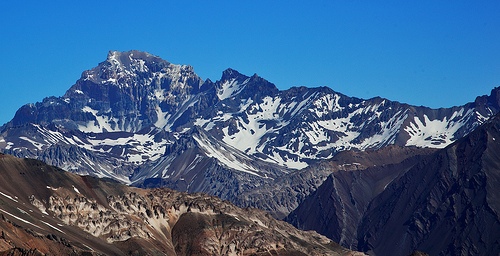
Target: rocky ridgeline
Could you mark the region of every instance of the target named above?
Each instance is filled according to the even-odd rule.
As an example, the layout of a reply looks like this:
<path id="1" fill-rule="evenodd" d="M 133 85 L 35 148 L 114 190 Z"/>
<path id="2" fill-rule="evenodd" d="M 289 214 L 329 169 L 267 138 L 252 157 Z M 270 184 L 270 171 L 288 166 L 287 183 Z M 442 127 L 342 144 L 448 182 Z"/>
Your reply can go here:
<path id="1" fill-rule="evenodd" d="M 253 207 L 261 209 L 265 209 L 278 219 L 283 219 L 292 211 L 309 195 L 317 189 L 326 180 L 329 175 L 342 171 L 348 173 L 355 171 L 360 171 L 377 166 L 380 168 L 387 168 L 393 165 L 401 162 L 408 158 L 422 155 L 427 155 L 435 152 L 435 149 L 410 147 L 389 146 L 379 150 L 357 151 L 346 151 L 338 154 L 332 158 L 298 171 L 294 172 L 279 179 L 266 183 L 255 189 L 246 191 L 235 199 L 237 204 L 249 207 Z"/>
<path id="2" fill-rule="evenodd" d="M 496 239 L 490 229 L 480 234 L 486 221 L 497 220 L 497 164 L 496 130 L 489 130 L 489 144 L 480 145 L 484 137 L 461 142 L 485 123 L 491 125 L 500 109 L 500 88 L 494 88 L 489 96 L 478 96 L 474 102 L 449 108 L 433 109 L 405 104 L 381 98 L 363 99 L 346 96 L 326 87 L 316 88 L 296 87 L 283 91 L 257 75 L 249 77 L 230 69 L 223 72 L 221 79 L 215 82 L 200 79 L 189 66 L 175 65 L 143 51 L 109 52 L 108 58 L 93 69 L 83 72 L 82 77 L 61 97 L 48 97 L 41 102 L 22 106 L 11 121 L 0 128 L 0 149 L 14 156 L 36 158 L 71 172 L 114 179 L 126 184 L 144 188 L 167 187 L 181 191 L 202 192 L 228 200 L 242 207 L 258 207 L 279 218 L 288 215 L 287 220 L 302 228 L 316 230 L 350 248 L 382 254 L 406 254 L 415 249 L 446 254 L 489 252 L 497 250 L 486 246 Z M 94 186 L 87 184 L 93 178 L 71 178 L 72 183 L 63 180 L 47 182 L 36 190 L 25 184 L 22 190 L 29 194 L 16 195 L 27 200 L 42 213 L 54 214 L 67 225 L 91 235 L 95 248 L 110 255 L 123 250 L 125 245 L 136 248 L 154 248 L 162 252 L 186 254 L 189 247 L 198 252 L 217 254 L 260 253 L 324 253 L 332 249 L 318 235 L 298 233 L 260 211 L 241 210 L 205 195 L 191 197 L 166 190 L 144 190 L 121 187 L 115 183 L 99 182 Z M 0 177 L 7 192 L 20 193 L 12 184 L 25 178 L 14 172 Z M 455 239 L 448 249 L 441 248 L 449 239 Z M 453 230 L 454 234 L 470 234 L 470 236 L 453 236 L 445 231 Z M 442 243 L 433 244 L 436 238 L 448 237 Z M 40 174 L 49 168 L 38 163 Z M 457 224 L 462 230 L 442 223 Z M 101 240 L 116 246 L 108 248 Z M 496 222 L 492 221 L 490 226 L 496 229 Z M 405 216 L 395 219 L 395 213 Z M 154 241 L 164 241 L 160 247 Z"/>

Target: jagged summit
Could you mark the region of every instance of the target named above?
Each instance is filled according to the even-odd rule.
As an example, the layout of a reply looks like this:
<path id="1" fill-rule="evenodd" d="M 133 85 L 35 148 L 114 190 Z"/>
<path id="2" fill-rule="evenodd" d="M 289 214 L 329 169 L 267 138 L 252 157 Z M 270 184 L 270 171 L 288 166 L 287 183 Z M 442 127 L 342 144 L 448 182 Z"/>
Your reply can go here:
<path id="1" fill-rule="evenodd" d="M 231 68 L 228 68 L 222 72 L 222 76 L 221 80 L 227 80 L 232 78 L 236 78 L 242 76 L 242 74 L 236 70 L 235 70 Z"/>
<path id="2" fill-rule="evenodd" d="M 88 132 L 136 132 L 153 124 L 163 125 L 167 116 L 166 112 L 173 112 L 184 102 L 199 92 L 203 80 L 195 74 L 192 67 L 184 65 L 175 65 L 150 54 L 137 51 L 121 52 L 111 51 L 106 61 L 102 62 L 96 67 L 82 73 L 82 77 L 67 91 L 63 97 L 51 97 L 46 99 L 41 103 L 23 106 L 12 121 L 12 125 L 22 125 L 28 123 L 46 124 L 55 123 L 63 126 L 67 129 Z"/>
<path id="3" fill-rule="evenodd" d="M 148 83 L 138 83 L 130 77 L 139 76 L 139 78 L 156 79 L 160 79 L 164 76 L 171 76 L 171 79 L 174 80 L 182 75 L 190 77 L 197 77 L 192 67 L 187 65 L 176 65 L 146 52 L 142 52 L 134 50 L 125 52 L 111 51 L 108 54 L 106 61 L 102 62 L 96 67 L 90 70 L 83 72 L 81 80 L 88 80 L 99 83 L 110 83 L 125 87 L 134 86 L 148 85 Z"/>
<path id="4" fill-rule="evenodd" d="M 217 95 L 220 100 L 223 100 L 237 96 L 245 99 L 250 98 L 254 100 L 257 100 L 266 96 L 272 96 L 276 95 L 279 91 L 275 85 L 264 79 L 255 74 L 253 76 L 249 77 L 238 72 L 238 71 L 229 68 L 224 71 L 220 80 L 215 83 L 215 86 L 217 90 Z"/>
<path id="5" fill-rule="evenodd" d="M 159 57 L 146 52 L 135 50 L 125 51 L 124 52 L 118 51 L 109 51 L 107 57 L 106 62 L 117 66 L 121 66 L 130 67 L 131 63 L 135 60 L 142 60 L 149 63 L 159 62 L 167 64 L 171 64 L 164 60 Z"/>
<path id="6" fill-rule="evenodd" d="M 479 113 L 484 116 L 486 116 L 490 114 L 489 112 L 491 108 L 500 105 L 500 87 L 496 87 L 491 90 L 490 95 L 485 95 L 477 97 L 473 103 L 478 112 Z"/>
<path id="7" fill-rule="evenodd" d="M 381 227 L 373 224 L 395 204 L 370 204 L 369 200 L 377 197 L 380 202 L 398 202 L 396 211 L 410 209 L 409 200 L 425 194 L 419 192 L 407 195 L 398 192 L 416 188 L 428 191 L 428 180 L 441 180 L 445 183 L 456 178 L 451 170 L 455 170 L 457 162 L 431 175 L 428 167 L 436 165 L 428 161 L 421 164 L 424 169 L 413 169 L 420 154 L 449 146 L 435 161 L 442 163 L 455 153 L 466 152 L 455 158 L 462 164 L 481 151 L 467 149 L 474 141 L 460 142 L 462 138 L 489 120 L 500 111 L 500 88 L 494 88 L 489 96 L 480 96 L 473 102 L 456 107 L 435 109 L 404 104 L 379 97 L 364 99 L 346 96 L 327 87 L 312 88 L 296 87 L 280 92 L 274 84 L 257 75 L 247 76 L 232 69 L 225 70 L 219 81 L 201 80 L 190 66 L 172 64 L 154 55 L 137 51 L 119 52 L 111 50 L 105 61 L 84 72 L 79 80 L 61 97 L 47 97 L 43 101 L 21 107 L 11 121 L 0 129 L 0 149 L 6 153 L 21 157 L 36 158 L 74 173 L 111 178 L 127 184 L 142 187 L 167 187 L 190 192 L 204 192 L 246 207 L 259 207 L 281 217 L 286 216 L 325 180 L 332 171 L 330 164 L 343 175 L 329 178 L 323 191 L 353 190 L 333 204 L 334 209 L 324 211 L 338 215 L 337 222 L 343 228 L 332 236 L 342 242 L 365 250 L 376 249 L 385 252 L 394 248 L 378 248 L 379 237 L 402 237 L 397 229 L 410 223 L 409 230 L 425 237 L 433 226 L 412 213 L 420 211 L 425 215 L 435 210 L 434 200 L 427 200 L 432 207 L 424 208 L 413 207 L 405 220 L 397 217 Z M 500 136 L 497 130 L 488 130 L 492 149 L 482 163 L 494 170 L 498 145 L 493 142 Z M 484 187 L 481 178 L 460 177 L 454 184 L 492 189 L 489 178 Z M 469 215 L 462 215 L 452 221 L 466 219 L 459 225 L 468 226 L 480 212 L 472 209 Z M 452 205 L 445 200 L 439 214 L 451 215 Z M 490 203 L 499 197 L 493 195 L 485 199 L 494 211 L 500 209 L 498 202 Z M 368 153 L 376 150 L 391 160 L 379 162 L 380 158 Z M 449 191 L 455 196 L 469 195 L 469 190 Z M 367 162 L 373 162 L 371 170 L 361 173 Z M 481 190 L 477 202 L 484 201 L 481 196 L 489 191 Z M 359 223 L 367 232 L 357 232 Z M 355 234 L 374 234 L 370 237 L 360 237 Z M 84 184 L 75 188 L 84 193 Z M 360 211 L 365 207 L 372 207 L 370 212 Z M 491 177 L 499 176 L 491 172 L 484 172 Z M 470 232 L 457 229 L 457 234 Z M 416 179 L 406 179 L 411 173 Z M 56 205 L 71 211 L 66 205 Z M 47 192 L 46 183 L 40 187 Z M 314 216 L 306 209 L 306 216 Z M 16 188 L 4 192 L 14 193 Z M 368 154 L 361 158 L 359 152 Z M 143 229 L 135 229 L 140 235 Z"/>

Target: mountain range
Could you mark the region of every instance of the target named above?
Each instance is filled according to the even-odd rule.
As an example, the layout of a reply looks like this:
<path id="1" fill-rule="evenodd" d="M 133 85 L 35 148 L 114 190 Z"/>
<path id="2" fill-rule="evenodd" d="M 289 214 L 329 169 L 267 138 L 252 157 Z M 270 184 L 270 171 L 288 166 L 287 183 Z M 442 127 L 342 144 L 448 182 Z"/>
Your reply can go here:
<path id="1" fill-rule="evenodd" d="M 224 70 L 219 81 L 202 80 L 190 66 L 173 64 L 149 53 L 137 51 L 120 52 L 110 51 L 105 61 L 86 71 L 62 97 L 47 97 L 41 102 L 22 106 L 11 121 L 0 127 L 0 149 L 7 154 L 23 158 L 34 158 L 76 174 L 112 179 L 127 185 L 143 188 L 165 187 L 190 193 L 201 192 L 227 200 L 241 207 L 255 207 L 266 211 L 276 218 L 283 218 L 302 229 L 313 229 L 348 248 L 384 255 L 391 251 L 408 254 L 416 250 L 452 253 L 494 252 L 496 247 L 487 246 L 459 249 L 448 242 L 477 241 L 492 242 L 484 238 L 452 237 L 441 244 L 451 246 L 448 251 L 438 246 L 422 245 L 432 231 L 430 227 L 442 220 L 459 223 L 461 217 L 449 219 L 440 216 L 436 222 L 422 228 L 421 221 L 434 213 L 415 217 L 407 212 L 400 218 L 388 221 L 386 216 L 393 216 L 402 209 L 394 203 L 403 189 L 411 195 L 399 204 L 414 204 L 413 210 L 424 212 L 420 207 L 447 199 L 451 194 L 438 194 L 454 186 L 461 188 L 467 183 L 442 182 L 444 187 L 425 199 L 414 202 L 419 192 L 432 190 L 432 184 L 426 184 L 430 177 L 415 175 L 411 178 L 403 178 L 412 173 L 434 175 L 432 180 L 442 179 L 436 162 L 442 163 L 443 159 L 435 156 L 449 151 L 493 121 L 500 108 L 500 88 L 494 88 L 488 96 L 479 96 L 472 102 L 448 108 L 433 109 L 422 106 L 414 106 L 382 98 L 361 99 L 344 95 L 326 87 L 312 88 L 298 87 L 282 90 L 258 75 L 246 76 L 233 69 Z M 407 241 L 395 250 L 388 241 L 404 236 L 403 228 L 392 234 L 386 227 L 411 227 Z M 489 221 L 494 215 L 481 215 L 479 222 L 461 222 L 468 227 Z M 487 193 L 494 203 L 498 191 L 479 192 L 479 187 L 473 187 L 474 193 Z M 427 186 L 415 192 L 404 186 L 418 187 Z M 464 158 L 476 152 L 468 150 Z M 473 203 L 467 196 L 461 201 Z"/>
<path id="2" fill-rule="evenodd" d="M 498 111 L 500 88 L 493 89 L 491 95 L 478 97 L 474 102 L 451 108 L 434 109 L 413 106 L 380 98 L 365 100 L 346 96 L 326 87 L 316 88 L 296 87 L 283 91 L 278 90 L 275 85 L 256 75 L 248 77 L 232 69 L 225 70 L 219 81 L 201 80 L 190 66 L 172 64 L 156 56 L 140 51 L 119 52 L 110 51 L 106 60 L 94 68 L 83 72 L 81 78 L 61 97 L 49 97 L 38 103 L 25 105 L 18 110 L 12 120 L 0 128 L 0 148 L 6 153 L 21 157 L 35 158 L 75 173 L 111 178 L 137 186 L 165 186 L 184 191 L 209 193 L 234 202 L 243 193 L 307 167 L 321 160 L 330 159 L 340 151 L 375 149 L 390 145 L 442 148 L 469 133 Z"/>

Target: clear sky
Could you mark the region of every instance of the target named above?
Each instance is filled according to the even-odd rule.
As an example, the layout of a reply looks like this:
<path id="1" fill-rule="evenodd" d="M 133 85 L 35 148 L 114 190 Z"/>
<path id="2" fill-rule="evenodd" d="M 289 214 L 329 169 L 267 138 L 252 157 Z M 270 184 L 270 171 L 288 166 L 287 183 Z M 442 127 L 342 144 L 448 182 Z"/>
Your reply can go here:
<path id="1" fill-rule="evenodd" d="M 435 108 L 461 105 L 474 100 L 476 96 L 487 94 L 496 86 L 500 86 L 500 0 L 484 1 L 426 1 L 347 1 L 215 1 L 65 1 L 0 1 L 0 125 L 10 120 L 23 104 L 37 102 L 48 96 L 61 96 L 80 76 L 82 72 L 105 60 L 109 50 L 140 50 L 149 52 L 176 64 L 188 64 L 194 67 L 195 72 L 204 79 L 218 80 L 223 70 L 230 67 L 248 75 L 257 74 L 274 83 L 281 89 L 302 85 L 311 87 L 326 86 L 346 95 L 367 98 L 378 96 L 415 105 L 423 105 Z"/>

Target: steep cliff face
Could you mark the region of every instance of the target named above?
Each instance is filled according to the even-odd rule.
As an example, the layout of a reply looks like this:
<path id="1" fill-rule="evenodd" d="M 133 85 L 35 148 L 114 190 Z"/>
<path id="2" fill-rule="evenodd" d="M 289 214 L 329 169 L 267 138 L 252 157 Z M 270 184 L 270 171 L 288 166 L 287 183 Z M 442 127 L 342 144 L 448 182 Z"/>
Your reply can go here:
<path id="1" fill-rule="evenodd" d="M 474 132 L 446 148 L 428 156 L 411 158 L 395 165 L 350 172 L 336 172 L 329 176 L 326 182 L 287 217 L 288 221 L 301 228 L 315 230 L 329 237 L 347 247 L 379 255 L 406 255 L 416 250 L 435 255 L 469 255 L 473 254 L 496 255 L 500 250 L 500 228 L 499 201 L 500 171 L 500 117 L 496 116 Z"/>
<path id="2" fill-rule="evenodd" d="M 28 124 L 39 124 L 44 126 L 50 124 L 63 127 L 68 130 L 79 130 L 85 132 L 137 132 L 165 119 L 164 114 L 178 112 L 183 102 L 189 101 L 191 96 L 198 93 L 203 82 L 194 72 L 192 67 L 183 65 L 174 65 L 160 58 L 144 52 L 136 51 L 122 52 L 110 51 L 106 60 L 94 68 L 83 72 L 81 78 L 61 97 L 51 97 L 44 99 L 42 103 L 24 105 L 16 114 L 8 126 L 20 126 Z"/>
<path id="3" fill-rule="evenodd" d="M 24 160 L 0 154 L 0 253 L 66 254 L 145 255 L 334 255 L 356 255 L 317 233 L 301 231 L 284 222 L 275 220 L 263 211 L 254 209 L 242 209 L 218 198 L 202 194 L 188 194 L 166 189 L 147 190 L 125 186 L 113 181 L 99 179 L 87 176 L 78 176 L 44 164 L 35 160 Z"/>

